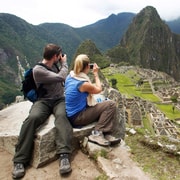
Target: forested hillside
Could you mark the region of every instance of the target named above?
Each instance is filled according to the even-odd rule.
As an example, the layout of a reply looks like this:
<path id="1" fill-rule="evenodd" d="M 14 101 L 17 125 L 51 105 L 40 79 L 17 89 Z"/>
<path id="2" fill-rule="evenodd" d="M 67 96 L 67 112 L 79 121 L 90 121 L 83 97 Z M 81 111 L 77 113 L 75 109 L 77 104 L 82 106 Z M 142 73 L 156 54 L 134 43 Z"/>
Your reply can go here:
<path id="1" fill-rule="evenodd" d="M 92 59 L 95 62 L 99 62 L 101 67 L 105 67 L 112 62 L 119 63 L 135 64 L 145 66 L 151 68 L 155 67 L 159 70 L 165 71 L 175 77 L 179 77 L 179 48 L 179 35 L 171 33 L 170 29 L 159 17 L 157 12 L 146 16 L 137 14 L 127 13 L 111 14 L 108 18 L 97 21 L 93 24 L 78 28 L 74 28 L 68 25 L 60 23 L 46 23 L 35 26 L 14 15 L 0 13 L 0 108 L 14 101 L 16 95 L 20 94 L 22 75 L 23 70 L 27 69 L 27 65 L 33 66 L 36 63 L 42 58 L 42 53 L 44 45 L 48 43 L 56 43 L 62 46 L 63 52 L 68 55 L 68 61 L 69 65 L 72 64 L 75 54 L 79 52 L 90 54 L 91 50 L 90 49 L 95 46 L 98 50 L 98 54 L 93 54 Z M 149 12 L 154 11 L 154 7 L 145 7 Z M 165 40 L 167 38 L 169 42 L 168 45 Z M 90 42 L 90 46 L 88 49 L 87 47 Z M 178 33 L 178 25 L 176 29 Z M 154 57 L 157 61 L 157 65 Z"/>

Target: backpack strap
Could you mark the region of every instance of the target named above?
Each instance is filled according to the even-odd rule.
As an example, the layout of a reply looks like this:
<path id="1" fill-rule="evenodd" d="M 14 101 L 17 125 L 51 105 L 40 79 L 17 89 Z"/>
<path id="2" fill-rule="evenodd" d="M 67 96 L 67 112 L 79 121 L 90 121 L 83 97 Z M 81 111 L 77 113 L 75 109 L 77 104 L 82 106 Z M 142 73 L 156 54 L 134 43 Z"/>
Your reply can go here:
<path id="1" fill-rule="evenodd" d="M 53 70 L 43 63 L 40 62 L 35 65 L 40 65 L 44 67 L 48 70 L 54 72 Z M 59 73 L 60 70 L 58 66 L 57 63 L 54 63 L 54 65 Z M 38 88 L 37 87 L 38 92 L 41 88 L 42 90 L 43 84 L 40 84 Z M 62 80 L 61 85 L 64 87 L 65 82 L 63 81 Z"/>
<path id="2" fill-rule="evenodd" d="M 40 65 L 46 68 L 47 70 L 52 71 L 52 69 L 48 67 L 48 66 L 43 63 L 38 63 L 35 65 Z"/>
<path id="3" fill-rule="evenodd" d="M 54 65 L 59 73 L 60 70 L 58 66 L 57 63 L 54 63 Z"/>
<path id="4" fill-rule="evenodd" d="M 53 71 L 53 70 L 43 63 L 37 63 L 37 65 L 40 65 L 51 71 Z M 60 70 L 58 66 L 57 63 L 54 63 L 54 65 L 59 73 Z"/>

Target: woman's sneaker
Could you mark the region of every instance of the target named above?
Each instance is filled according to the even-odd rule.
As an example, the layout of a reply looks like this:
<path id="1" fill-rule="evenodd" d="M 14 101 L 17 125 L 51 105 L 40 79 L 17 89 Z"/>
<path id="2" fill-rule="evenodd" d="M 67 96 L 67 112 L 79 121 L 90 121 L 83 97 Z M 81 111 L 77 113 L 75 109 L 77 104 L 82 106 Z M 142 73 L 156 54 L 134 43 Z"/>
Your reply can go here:
<path id="1" fill-rule="evenodd" d="M 106 139 L 104 137 L 103 133 L 101 131 L 93 130 L 92 133 L 92 135 L 88 136 L 89 141 L 90 141 L 99 145 L 104 146 L 109 146 L 110 144 L 110 142 Z"/>
<path id="2" fill-rule="evenodd" d="M 119 138 L 117 138 L 109 134 L 108 134 L 104 136 L 106 140 L 107 139 L 111 144 L 111 145 L 115 145 L 121 142 L 121 139 Z"/>

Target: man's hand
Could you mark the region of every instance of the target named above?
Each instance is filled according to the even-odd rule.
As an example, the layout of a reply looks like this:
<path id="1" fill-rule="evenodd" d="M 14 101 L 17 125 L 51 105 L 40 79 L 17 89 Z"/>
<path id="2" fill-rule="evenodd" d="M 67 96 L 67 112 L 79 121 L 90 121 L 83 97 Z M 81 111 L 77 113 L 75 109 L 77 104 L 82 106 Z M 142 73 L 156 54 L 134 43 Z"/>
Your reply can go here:
<path id="1" fill-rule="evenodd" d="M 66 54 L 60 54 L 60 56 L 59 61 L 62 62 L 62 63 L 67 61 L 67 57 Z"/>

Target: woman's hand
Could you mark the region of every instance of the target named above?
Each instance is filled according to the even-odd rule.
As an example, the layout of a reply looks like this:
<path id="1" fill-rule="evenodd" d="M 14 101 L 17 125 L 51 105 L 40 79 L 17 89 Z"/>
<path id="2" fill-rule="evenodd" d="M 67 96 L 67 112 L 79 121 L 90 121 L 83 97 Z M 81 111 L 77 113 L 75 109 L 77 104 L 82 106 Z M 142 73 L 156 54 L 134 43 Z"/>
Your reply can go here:
<path id="1" fill-rule="evenodd" d="M 93 70 L 93 74 L 96 75 L 98 74 L 99 68 L 97 64 L 95 63 L 94 62 Z"/>

